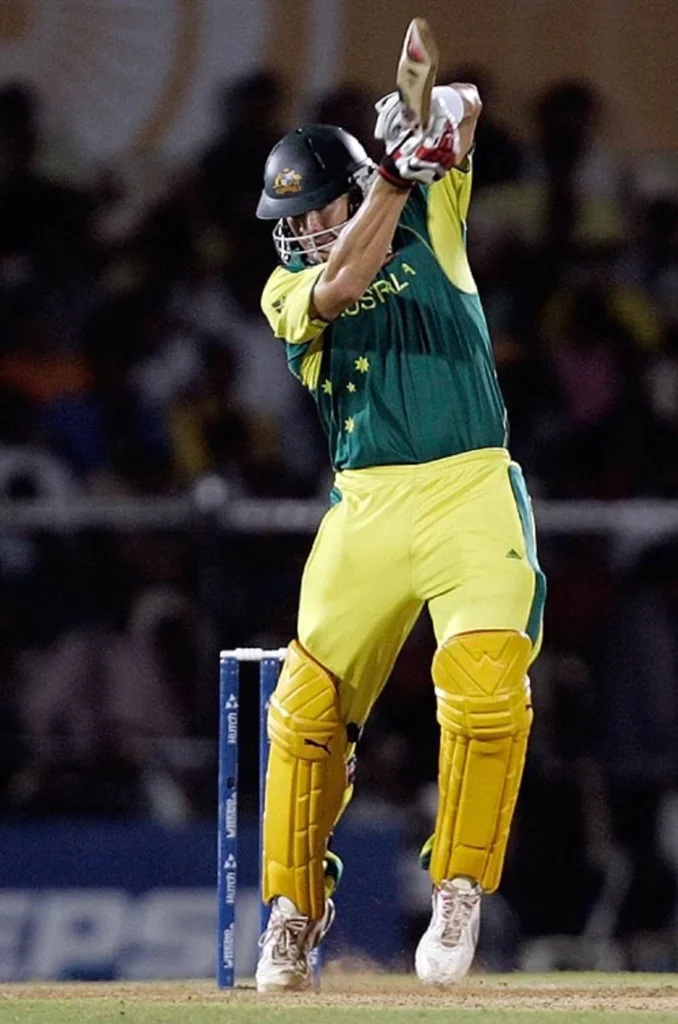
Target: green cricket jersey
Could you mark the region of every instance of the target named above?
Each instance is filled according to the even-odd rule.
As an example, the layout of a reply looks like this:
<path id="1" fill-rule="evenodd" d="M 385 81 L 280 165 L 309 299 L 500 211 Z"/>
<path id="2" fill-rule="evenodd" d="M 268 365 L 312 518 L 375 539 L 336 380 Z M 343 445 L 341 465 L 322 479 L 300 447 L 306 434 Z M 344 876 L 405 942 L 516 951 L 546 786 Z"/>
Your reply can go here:
<path id="1" fill-rule="evenodd" d="M 499 389 L 487 325 L 465 252 L 465 221 L 470 197 L 471 172 L 455 170 L 430 187 L 416 186 L 403 212 L 394 239 L 393 253 L 359 301 L 348 308 L 331 324 L 309 318 L 312 289 L 324 266 L 276 268 L 263 291 L 262 306 L 276 336 L 285 340 L 289 367 L 312 392 L 329 441 L 333 466 L 338 470 L 382 465 L 422 463 L 476 449 L 506 446 L 506 413 Z"/>

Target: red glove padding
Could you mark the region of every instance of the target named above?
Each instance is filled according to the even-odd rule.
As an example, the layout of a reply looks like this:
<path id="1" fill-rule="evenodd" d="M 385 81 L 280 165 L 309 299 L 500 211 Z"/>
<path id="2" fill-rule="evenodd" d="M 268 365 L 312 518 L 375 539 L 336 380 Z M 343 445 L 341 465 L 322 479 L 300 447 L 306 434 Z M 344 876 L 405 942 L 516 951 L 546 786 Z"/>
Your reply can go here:
<path id="1" fill-rule="evenodd" d="M 429 184 L 440 179 L 458 163 L 460 144 L 458 126 L 439 105 L 434 111 L 428 130 L 406 133 L 383 159 L 379 171 L 382 176 L 398 187 L 407 188 L 418 182 Z"/>

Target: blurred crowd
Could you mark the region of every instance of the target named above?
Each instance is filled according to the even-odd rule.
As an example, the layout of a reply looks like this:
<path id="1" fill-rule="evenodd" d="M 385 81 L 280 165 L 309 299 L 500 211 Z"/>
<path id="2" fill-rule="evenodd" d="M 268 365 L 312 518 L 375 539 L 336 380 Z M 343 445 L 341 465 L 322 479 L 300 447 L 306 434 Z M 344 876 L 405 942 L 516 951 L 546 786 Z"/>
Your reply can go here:
<path id="1" fill-rule="evenodd" d="M 218 100 L 214 139 L 193 162 L 137 189 L 116 167 L 101 169 L 84 181 L 51 167 L 38 96 L 21 82 L 0 88 L 0 499 L 68 501 L 71 497 L 180 496 L 207 473 L 223 477 L 232 495 L 324 498 L 330 488 L 327 452 L 307 394 L 294 382 L 259 310 L 260 290 L 276 259 L 268 225 L 254 218 L 266 154 L 285 129 L 286 89 L 273 73 L 261 72 L 225 87 Z M 479 68 L 459 68 L 445 79 L 478 83 L 485 105 L 477 137 L 468 248 L 494 339 L 499 376 L 510 413 L 512 448 L 538 498 L 678 498 L 678 178 L 666 161 L 624 160 L 623 147 L 606 145 L 606 105 L 587 82 L 557 82 L 535 98 L 519 137 L 495 116 L 494 85 Z M 203 521 L 188 529 L 116 533 L 107 530 L 0 532 L 0 806 L 4 815 L 142 814 L 177 822 L 214 812 L 215 664 L 219 645 L 284 644 L 293 635 L 298 579 L 310 543 L 307 535 L 225 536 Z M 621 563 L 607 537 L 543 537 L 542 558 L 550 583 L 544 651 L 533 673 L 536 726 L 503 892 L 517 928 L 526 938 L 555 933 L 624 936 L 625 965 L 674 966 L 678 819 L 678 546 L 669 540 Z M 358 775 L 361 796 L 408 808 L 413 849 L 430 827 L 437 744 L 432 692 L 427 680 L 433 639 L 423 621 L 408 643 L 365 737 Z M 345 126 L 378 158 L 372 137 L 374 96 L 348 84 L 319 100 L 306 119 Z M 242 779 L 253 808 L 255 743 Z M 245 698 L 245 735 L 257 722 Z M 653 937 L 641 956 L 634 944 L 638 934 Z"/>

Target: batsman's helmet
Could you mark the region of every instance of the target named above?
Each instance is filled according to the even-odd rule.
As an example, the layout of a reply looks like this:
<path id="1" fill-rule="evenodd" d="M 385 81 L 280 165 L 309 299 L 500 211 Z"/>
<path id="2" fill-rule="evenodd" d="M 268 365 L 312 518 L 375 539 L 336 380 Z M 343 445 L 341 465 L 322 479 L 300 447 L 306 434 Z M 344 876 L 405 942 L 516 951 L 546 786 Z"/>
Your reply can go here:
<path id="1" fill-rule="evenodd" d="M 375 169 L 374 164 L 356 138 L 339 127 L 324 125 L 305 125 L 287 134 L 274 147 L 267 160 L 264 175 L 264 186 L 257 208 L 257 218 L 280 221 L 274 232 L 274 241 L 283 262 L 288 262 L 296 252 L 307 262 L 308 251 L 295 244 L 294 236 L 286 224 L 285 218 L 301 215 L 311 210 L 320 209 L 346 193 L 349 198 L 349 217 L 353 215 L 364 198 Z"/>
<path id="2" fill-rule="evenodd" d="M 297 216 L 313 209 L 319 209 L 355 187 L 361 171 L 372 169 L 373 165 L 362 146 L 355 137 L 338 127 L 323 125 L 310 125 L 300 127 L 284 136 L 272 150 L 267 160 L 264 175 L 264 186 L 257 209 L 259 219 L 277 219 L 281 217 Z"/>

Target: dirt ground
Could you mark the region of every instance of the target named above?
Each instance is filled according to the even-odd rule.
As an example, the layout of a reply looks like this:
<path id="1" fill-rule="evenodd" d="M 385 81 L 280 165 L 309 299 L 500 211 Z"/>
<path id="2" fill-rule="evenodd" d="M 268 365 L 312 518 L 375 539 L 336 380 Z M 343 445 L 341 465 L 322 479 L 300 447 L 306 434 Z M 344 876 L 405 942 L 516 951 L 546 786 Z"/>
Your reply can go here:
<path id="1" fill-rule="evenodd" d="M 472 976 L 452 990 L 432 990 L 423 988 L 410 976 L 379 975 L 354 973 L 328 973 L 323 979 L 322 993 L 306 993 L 289 996 L 297 1007 L 340 1007 L 461 1009 L 555 1011 L 604 1011 L 611 1015 L 630 1011 L 674 1013 L 678 1022 L 678 975 L 604 975 L 560 974 L 544 976 L 514 975 Z M 250 984 L 243 983 L 233 990 L 220 992 L 209 981 L 142 983 L 10 984 L 0 985 L 0 1000 L 119 1000 L 127 1004 L 172 1003 L 199 1006 L 218 1004 L 225 1006 L 281 1006 L 281 996 L 259 996 Z"/>

